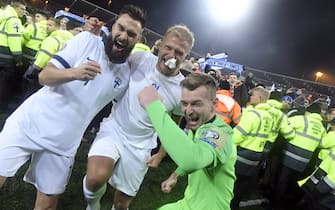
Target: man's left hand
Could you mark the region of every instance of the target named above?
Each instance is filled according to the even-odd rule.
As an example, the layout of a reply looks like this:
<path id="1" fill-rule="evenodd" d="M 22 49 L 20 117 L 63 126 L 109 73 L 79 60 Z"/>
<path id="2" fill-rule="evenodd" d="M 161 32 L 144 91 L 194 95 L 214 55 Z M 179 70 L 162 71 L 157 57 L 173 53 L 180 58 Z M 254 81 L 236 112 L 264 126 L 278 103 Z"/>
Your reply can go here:
<path id="1" fill-rule="evenodd" d="M 148 162 L 146 162 L 148 167 L 157 168 L 164 157 L 165 156 L 160 155 L 162 154 L 157 153 L 153 155 L 146 161 Z"/>
<path id="2" fill-rule="evenodd" d="M 96 17 L 90 17 L 85 23 L 84 27 L 83 25 L 83 30 L 86 31 L 88 31 L 98 36 L 100 36 L 100 32 L 102 27 L 104 24 L 105 23 L 101 21 Z"/>

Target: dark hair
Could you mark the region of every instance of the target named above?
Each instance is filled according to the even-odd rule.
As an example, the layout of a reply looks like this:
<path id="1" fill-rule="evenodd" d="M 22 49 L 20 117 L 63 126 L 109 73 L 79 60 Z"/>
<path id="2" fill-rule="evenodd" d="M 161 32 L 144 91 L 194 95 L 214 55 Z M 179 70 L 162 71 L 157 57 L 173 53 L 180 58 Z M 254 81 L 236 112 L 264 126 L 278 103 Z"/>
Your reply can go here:
<path id="1" fill-rule="evenodd" d="M 67 30 L 71 30 L 78 27 L 83 27 L 83 24 L 81 23 L 70 19 L 66 24 L 66 28 Z"/>
<path id="2" fill-rule="evenodd" d="M 131 18 L 140 22 L 143 28 L 145 27 L 146 19 L 146 15 L 143 9 L 137 6 L 133 5 L 129 4 L 131 5 L 125 5 L 121 10 L 119 14 L 120 17 L 123 14 L 128 14 Z"/>
<path id="3" fill-rule="evenodd" d="M 266 88 L 266 86 L 264 84 L 260 83 L 259 83 L 254 86 L 256 87 L 261 87 Z"/>
<path id="4" fill-rule="evenodd" d="M 21 4 L 26 6 L 27 4 L 25 0 L 12 0 L 10 4 L 10 5 L 15 7 Z"/>
<path id="5" fill-rule="evenodd" d="M 196 89 L 201 86 L 205 86 L 209 92 L 209 96 L 214 99 L 216 96 L 216 90 L 217 88 L 215 80 L 209 75 L 201 73 L 191 73 L 183 80 L 182 80 L 180 84 L 182 88 L 185 88 L 191 91 L 195 90 Z"/>
<path id="6" fill-rule="evenodd" d="M 276 90 L 275 91 L 271 91 L 269 99 L 275 99 L 273 100 L 281 101 L 282 96 L 281 92 L 280 92 Z"/>
<path id="7" fill-rule="evenodd" d="M 222 90 L 230 90 L 230 84 L 227 80 L 224 80 L 220 81 L 219 85 L 219 89 Z"/>
<path id="8" fill-rule="evenodd" d="M 309 105 L 306 109 L 306 111 L 312 113 L 316 113 L 320 114 L 321 112 L 321 105 L 318 103 L 313 103 Z"/>
<path id="9" fill-rule="evenodd" d="M 56 25 L 57 26 L 59 27 L 60 25 L 60 19 L 52 17 L 51 17 L 47 19 L 53 21 Z"/>
<path id="10" fill-rule="evenodd" d="M 47 20 L 50 16 L 51 18 L 51 13 L 48 11 L 46 10 L 36 9 L 32 12 L 36 15 L 36 14 L 40 14 L 46 17 Z"/>

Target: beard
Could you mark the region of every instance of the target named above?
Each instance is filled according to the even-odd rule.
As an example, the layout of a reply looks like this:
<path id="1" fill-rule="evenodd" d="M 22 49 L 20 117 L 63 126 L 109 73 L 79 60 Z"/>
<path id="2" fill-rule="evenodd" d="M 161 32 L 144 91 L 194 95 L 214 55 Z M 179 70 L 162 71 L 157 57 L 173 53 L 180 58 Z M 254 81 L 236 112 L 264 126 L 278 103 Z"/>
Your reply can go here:
<path id="1" fill-rule="evenodd" d="M 131 45 L 128 44 L 122 51 L 113 51 L 113 46 L 117 44 L 116 41 L 116 39 L 111 36 L 113 35 L 110 35 L 107 39 L 107 41 L 105 45 L 105 51 L 110 61 L 114 63 L 124 63 L 130 54 L 134 46 L 134 45 L 129 46 Z"/>
<path id="2" fill-rule="evenodd" d="M 200 117 L 198 117 L 200 116 L 194 113 L 190 114 L 191 115 L 186 115 L 186 112 L 185 114 L 184 112 L 185 116 L 187 116 L 187 119 L 190 121 L 198 121 Z"/>

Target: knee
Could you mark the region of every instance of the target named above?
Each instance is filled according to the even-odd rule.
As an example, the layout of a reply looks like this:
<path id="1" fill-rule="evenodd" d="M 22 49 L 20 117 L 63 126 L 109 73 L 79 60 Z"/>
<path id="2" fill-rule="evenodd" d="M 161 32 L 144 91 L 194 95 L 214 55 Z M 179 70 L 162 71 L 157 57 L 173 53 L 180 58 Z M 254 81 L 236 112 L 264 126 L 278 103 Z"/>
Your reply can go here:
<path id="1" fill-rule="evenodd" d="M 93 156 L 88 159 L 88 165 L 86 179 L 86 188 L 91 191 L 94 192 L 98 190 L 106 183 L 113 173 L 114 163 L 112 159 L 108 157 L 97 156 Z"/>
<path id="2" fill-rule="evenodd" d="M 100 176 L 92 175 L 94 176 L 90 175 L 92 176 L 87 175 L 86 180 L 86 188 L 91 191 L 94 192 L 98 190 L 107 182 L 107 178 L 103 177 L 105 176 Z"/>
<path id="3" fill-rule="evenodd" d="M 119 191 L 116 191 L 114 199 L 114 203 L 113 205 L 115 209 L 116 210 L 127 210 L 131 202 L 133 197 L 125 194 Z"/>

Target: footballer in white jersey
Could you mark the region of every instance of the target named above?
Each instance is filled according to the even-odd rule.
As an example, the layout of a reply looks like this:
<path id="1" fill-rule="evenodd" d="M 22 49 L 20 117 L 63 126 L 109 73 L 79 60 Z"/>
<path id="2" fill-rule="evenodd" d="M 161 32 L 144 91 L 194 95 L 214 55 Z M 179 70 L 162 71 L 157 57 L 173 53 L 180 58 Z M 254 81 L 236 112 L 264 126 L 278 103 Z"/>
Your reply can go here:
<path id="1" fill-rule="evenodd" d="M 128 63 L 114 64 L 110 62 L 105 53 L 104 46 L 100 37 L 94 35 L 88 32 L 82 32 L 67 43 L 66 47 L 55 55 L 50 62 L 59 68 L 62 69 L 78 66 L 89 59 L 94 60 L 101 65 L 101 74 L 97 75 L 95 79 L 88 82 L 84 81 L 76 80 L 53 87 L 45 86 L 30 97 L 7 119 L 3 130 L 0 135 L 0 163 L 3 158 L 8 157 L 7 151 L 4 157 L 2 152 L 12 145 L 25 148 L 27 144 L 30 150 L 32 145 L 37 145 L 38 150 L 45 150 L 58 155 L 73 158 L 86 128 L 94 116 L 108 103 L 112 100 L 117 101 L 119 96 L 123 95 L 128 85 L 130 72 Z M 3 176 L 13 176 L 17 170 L 17 166 L 10 162 L 11 167 L 5 168 L 5 164 L 0 164 L 0 175 Z M 17 135 L 8 134 L 14 129 Z M 77 53 L 73 53 L 73 49 L 77 49 Z M 60 193 L 57 188 L 54 193 Z M 53 191 L 53 188 L 47 191 Z"/>
<path id="2" fill-rule="evenodd" d="M 100 126 L 100 130 L 97 135 L 89 151 L 89 157 L 94 156 L 106 156 L 115 159 L 119 159 L 114 155 L 115 150 L 114 147 L 117 147 L 121 157 L 113 172 L 110 182 L 116 188 L 129 195 L 135 196 L 141 182 L 147 170 L 146 162 L 150 156 L 151 150 L 157 146 L 157 135 L 146 112 L 139 103 L 137 94 L 145 87 L 150 85 L 154 87 L 164 99 L 163 102 L 169 111 L 182 116 L 180 104 L 181 96 L 181 90 L 180 83 L 184 77 L 180 72 L 175 76 L 165 76 L 156 69 L 157 57 L 151 53 L 143 52 L 137 52 L 129 56 L 128 60 L 131 66 L 131 73 L 129 87 L 124 96 L 117 104 L 113 105 L 112 112 L 108 118 L 104 119 Z M 122 173 L 127 170 L 126 174 Z M 132 160 L 130 157 L 134 157 Z"/>
<path id="3" fill-rule="evenodd" d="M 79 144 L 84 131 L 94 116 L 108 103 L 112 100 L 117 101 L 118 96 L 123 95 L 128 85 L 130 72 L 128 63 L 114 64 L 109 61 L 105 53 L 103 44 L 100 38 L 88 32 L 82 32 L 67 43 L 65 48 L 56 54 L 50 62 L 60 69 L 64 69 L 78 66 L 88 60 L 93 60 L 101 65 L 101 74 L 97 75 L 95 79 L 88 82 L 77 80 L 69 82 L 53 87 L 45 86 L 26 100 L 6 121 L 15 121 L 29 139 L 47 150 L 57 154 L 70 157 L 74 156 Z M 73 49 L 76 49 L 77 53 L 73 53 Z"/>
<path id="4" fill-rule="evenodd" d="M 113 107 L 111 115 L 101 123 L 100 130 L 106 133 L 109 132 L 121 132 L 115 136 L 122 135 L 126 135 L 127 142 L 137 148 L 146 149 L 151 149 L 157 146 L 156 142 L 157 136 L 152 126 L 151 122 L 146 112 L 139 103 L 137 96 L 142 88 L 150 85 L 154 87 L 164 99 L 163 102 L 167 109 L 167 110 L 176 115 L 182 115 L 180 105 L 181 93 L 180 82 L 183 80 L 184 76 L 180 73 L 175 76 L 165 76 L 156 69 L 155 65 L 157 62 L 158 58 L 151 53 L 141 52 L 137 52 L 129 56 L 128 60 L 131 65 L 131 74 L 129 86 L 124 97 L 116 104 Z"/>
<path id="5" fill-rule="evenodd" d="M 131 200 L 136 194 L 143 180 L 148 168 L 147 162 L 151 155 L 152 148 L 156 147 L 157 135 L 149 118 L 146 112 L 141 106 L 138 99 L 138 95 L 143 88 L 147 86 L 151 86 L 155 88 L 162 97 L 162 101 L 169 112 L 181 115 L 181 108 L 180 104 L 181 96 L 181 90 L 180 83 L 184 77 L 179 71 L 179 67 L 186 57 L 193 45 L 194 41 L 193 35 L 186 26 L 180 25 L 170 27 L 164 37 L 157 57 L 150 53 L 144 52 L 137 52 L 131 55 L 128 59 L 131 69 L 131 73 L 129 85 L 125 95 L 118 104 L 114 105 L 110 116 L 101 123 L 100 130 L 90 149 L 88 157 L 88 165 L 87 174 L 84 179 L 83 189 L 86 200 L 88 204 L 87 209 L 99 209 L 100 203 L 100 199 L 106 188 L 106 183 L 109 178 L 109 183 L 117 189 L 114 201 L 115 209 L 127 209 Z"/>
<path id="6" fill-rule="evenodd" d="M 85 129 L 96 114 L 107 104 L 111 101 L 117 103 L 119 97 L 124 94 L 128 86 L 130 74 L 129 64 L 126 60 L 135 44 L 140 37 L 144 27 L 145 19 L 141 8 L 127 4 L 121 11 L 112 28 L 111 34 L 107 38 L 105 46 L 100 37 L 92 33 L 86 32 L 81 33 L 68 42 L 64 48 L 56 54 L 39 75 L 39 82 L 45 86 L 31 96 L 8 118 L 0 135 L 0 188 L 4 183 L 7 177 L 13 176 L 22 165 L 31 158 L 30 166 L 25 175 L 24 180 L 31 183 L 37 188 L 37 197 L 35 203 L 35 209 L 44 209 L 57 210 L 58 195 L 64 192 L 66 186 L 70 176 L 75 154 L 80 144 Z M 93 28 L 101 26 L 103 22 L 96 22 Z"/>

